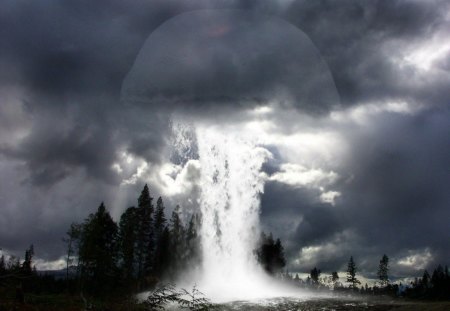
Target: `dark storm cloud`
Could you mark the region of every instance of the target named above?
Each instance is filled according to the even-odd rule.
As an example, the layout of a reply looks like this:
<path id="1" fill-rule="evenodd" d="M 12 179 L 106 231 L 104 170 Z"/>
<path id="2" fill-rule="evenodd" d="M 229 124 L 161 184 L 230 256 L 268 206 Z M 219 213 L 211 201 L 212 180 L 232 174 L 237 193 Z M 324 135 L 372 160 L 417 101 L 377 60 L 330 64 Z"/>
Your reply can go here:
<path id="1" fill-rule="evenodd" d="M 335 206 L 319 202 L 317 189 L 295 189 L 272 182 L 268 183 L 262 199 L 262 221 L 266 229 L 281 237 L 292 260 L 302 247 L 323 246 L 332 243 L 342 247 L 335 256 L 319 258 L 314 264 L 323 269 L 340 269 L 351 253 L 361 262 L 366 261 L 362 269 L 370 270 L 384 252 L 396 260 L 412 252 L 429 248 L 436 262 L 444 262 L 448 256 L 448 192 L 446 188 L 450 181 L 447 167 L 450 156 L 448 145 L 450 112 L 443 108 L 450 98 L 448 57 L 438 59 L 429 72 L 421 73 L 410 65 L 399 65 L 398 57 L 409 44 L 419 46 L 445 24 L 446 2 L 394 1 L 283 1 L 90 1 L 11 1 L 0 3 L 0 95 L 0 169 L 2 173 L 0 192 L 0 246 L 19 254 L 32 242 L 36 243 L 37 255 L 53 260 L 61 255 L 61 237 L 71 221 L 80 221 L 104 199 L 107 206 L 113 205 L 120 180 L 111 168 L 122 149 L 153 163 L 160 161 L 169 125 L 167 112 L 161 109 L 141 107 L 124 108 L 120 95 L 122 83 L 151 32 L 173 16 L 196 9 L 248 9 L 286 20 L 296 26 L 310 38 L 329 67 L 344 107 L 372 101 L 381 102 L 387 99 L 397 99 L 424 104 L 430 107 L 412 116 L 393 116 L 386 114 L 372 122 L 370 128 L 336 127 L 348 137 L 352 157 L 335 170 L 342 176 L 354 175 L 350 183 L 340 180 L 333 186 L 343 194 Z M 216 74 L 228 79 L 213 79 L 199 88 L 203 91 L 207 85 L 212 92 L 223 89 L 230 98 L 236 98 L 236 91 L 242 91 L 232 79 L 234 74 L 227 65 L 233 58 L 225 55 L 226 63 L 204 68 L 206 78 Z M 261 89 L 271 72 L 286 60 L 292 65 L 289 52 L 285 58 L 261 58 L 254 66 L 254 75 L 245 76 L 247 94 L 258 93 L 250 87 Z M 124 201 L 122 208 L 135 203 L 134 197 L 143 185 L 128 188 L 131 193 Z M 270 29 L 263 36 L 265 46 L 281 39 Z M 199 57 L 225 54 L 226 50 L 218 43 L 215 55 L 194 48 Z M 4 105 L 11 93 L 20 107 Z M 358 239 L 344 239 L 346 232 L 357 235 Z M 276 165 L 267 169 L 270 174 L 279 169 Z M 293 268 L 309 269 L 300 263 Z M 255 77 L 260 84 L 248 82 Z M 296 85 L 287 80 L 291 90 Z M 249 46 L 241 51 L 251 51 Z"/>
<path id="2" fill-rule="evenodd" d="M 377 116 L 369 128 L 356 130 L 356 126 L 347 128 L 345 136 L 351 143 L 350 157 L 346 159 L 345 164 L 339 167 L 339 173 L 352 178 L 342 178 L 332 187 L 342 193 L 335 206 L 318 202 L 318 191 L 311 191 L 307 189 L 297 189 L 277 183 L 267 183 L 262 202 L 262 220 L 268 230 L 281 237 L 286 241 L 286 250 L 291 258 L 301 258 L 299 252 L 304 246 L 325 247 L 314 262 L 291 263 L 293 268 L 307 271 L 316 265 L 324 270 L 345 269 L 346 262 L 351 255 L 358 259 L 360 271 L 367 273 L 376 271 L 379 258 L 385 253 L 390 256 L 393 276 L 407 275 L 413 273 L 420 275 L 422 271 L 414 272 L 414 267 L 403 267 L 397 262 L 409 254 L 419 254 L 428 249 L 432 256 L 428 264 L 429 269 L 440 263 L 446 263 L 450 255 L 448 247 L 450 236 L 448 229 L 448 221 L 450 214 L 448 207 L 450 196 L 447 190 L 450 179 L 450 174 L 446 164 L 450 158 L 450 147 L 447 140 L 450 135 L 450 110 L 446 108 L 434 108 L 417 115 L 394 115 L 387 113 Z M 346 231 L 351 232 L 357 238 L 344 240 L 337 238 Z M 328 257 L 330 241 L 335 244 L 332 258 Z"/>
<path id="3" fill-rule="evenodd" d="M 289 247 L 288 252 L 292 255 L 302 246 L 321 243 L 330 238 L 335 232 L 339 232 L 342 228 L 341 221 L 338 216 L 334 207 L 329 204 L 322 203 L 317 198 L 318 190 L 312 191 L 309 189 L 300 189 L 274 182 L 268 182 L 265 187 L 265 193 L 262 199 L 262 210 L 263 222 L 268 226 L 267 230 L 272 230 L 278 234 L 283 236 L 283 240 L 287 240 L 293 243 Z M 291 227 L 289 222 L 298 218 L 300 222 Z M 285 228 L 288 233 L 283 232 Z"/>
<path id="4" fill-rule="evenodd" d="M 211 109 L 237 109 L 248 108 L 273 102 L 281 102 L 281 106 L 292 106 L 308 112 L 319 113 L 327 112 L 339 104 L 339 99 L 329 70 L 322 61 L 318 52 L 307 36 L 294 26 L 280 19 L 245 10 L 202 10 L 182 14 L 166 22 L 151 34 L 141 50 L 131 70 L 124 81 L 123 90 L 124 100 L 159 107 L 170 107 L 178 111 L 193 110 L 197 113 Z"/>
<path id="5" fill-rule="evenodd" d="M 337 3 L 333 1 L 295 1 L 287 12 L 286 18 L 307 33 L 319 50 L 331 69 L 339 92 L 344 105 L 376 100 L 399 98 L 406 98 L 434 104 L 438 102 L 445 103 L 449 95 L 448 84 L 450 78 L 434 73 L 427 73 L 427 81 L 434 81 L 429 83 L 417 78 L 420 74 L 413 68 L 407 65 L 399 65 L 398 58 L 408 44 L 417 43 L 432 37 L 436 30 L 444 26 L 448 5 L 445 1 L 426 2 L 416 1 L 341 1 Z"/>
<path id="6" fill-rule="evenodd" d="M 20 99 L 26 101 L 28 109 L 34 112 L 42 120 L 33 123 L 33 134 L 17 146 L 2 146 L 2 150 L 13 149 L 4 153 L 18 155 L 29 163 L 33 181 L 52 183 L 66 176 L 73 165 L 86 168 L 87 172 L 113 183 L 114 177 L 107 173 L 115 156 L 113 152 L 119 145 L 151 161 L 158 161 L 168 124 L 168 116 L 157 107 L 153 110 L 143 111 L 137 109 L 125 110 L 119 96 L 122 82 L 146 38 L 151 32 L 166 20 L 182 12 L 200 8 L 224 7 L 275 10 L 274 1 L 262 6 L 254 1 L 219 1 L 213 4 L 208 0 L 187 4 L 183 1 L 139 1 L 129 4 L 122 1 L 91 2 L 87 1 L 43 1 L 30 3 L 23 1 L 7 1 L 2 3 L 1 17 L 2 41 L 3 46 L 0 51 L 2 68 L 0 80 L 5 88 L 19 85 L 23 92 Z M 65 135 L 57 135 L 61 125 L 67 126 L 67 119 L 72 110 L 78 112 L 78 119 Z M 80 132 L 90 131 L 88 142 L 77 142 L 78 138 L 72 137 Z M 97 149 L 102 146 L 106 148 L 102 162 L 96 155 L 100 155 Z M 92 126 L 98 129 L 96 134 L 85 128 Z M 55 130 L 52 136 L 47 131 L 51 126 Z M 67 157 L 68 150 L 64 147 L 69 145 L 71 156 Z M 45 176 L 47 171 L 52 176 Z"/>
<path id="7" fill-rule="evenodd" d="M 291 270 L 309 272 L 309 270 L 316 266 L 325 271 L 337 269 L 341 266 L 342 262 L 347 259 L 347 255 L 344 250 L 335 253 L 332 258 L 322 256 L 313 262 L 301 262 L 297 264 L 293 261 L 299 257 L 299 252 L 303 247 L 323 245 L 331 240 L 345 229 L 349 229 L 349 223 L 345 221 L 341 211 L 336 207 L 319 201 L 318 196 L 319 190 L 300 189 L 274 182 L 266 183 L 264 195 L 262 198 L 262 218 L 263 230 L 269 231 L 282 240 L 285 248 L 286 255 L 290 259 L 288 263 Z"/>
<path id="8" fill-rule="evenodd" d="M 390 120 L 384 118 L 377 133 L 362 134 L 353 141 L 355 150 L 348 164 L 355 177 L 351 184 L 345 187 L 343 200 L 344 212 L 350 224 L 354 218 L 358 220 L 353 226 L 365 237 L 367 244 L 385 252 L 397 253 L 401 250 L 431 248 L 435 258 L 435 263 L 446 262 L 450 255 L 448 247 L 449 234 L 446 221 L 450 216 L 448 205 L 450 197 L 446 188 L 450 181 L 450 174 L 445 164 L 450 158 L 450 148 L 447 142 L 450 132 L 449 118 L 450 112 L 448 108 L 433 109 L 415 117 L 401 117 Z"/>

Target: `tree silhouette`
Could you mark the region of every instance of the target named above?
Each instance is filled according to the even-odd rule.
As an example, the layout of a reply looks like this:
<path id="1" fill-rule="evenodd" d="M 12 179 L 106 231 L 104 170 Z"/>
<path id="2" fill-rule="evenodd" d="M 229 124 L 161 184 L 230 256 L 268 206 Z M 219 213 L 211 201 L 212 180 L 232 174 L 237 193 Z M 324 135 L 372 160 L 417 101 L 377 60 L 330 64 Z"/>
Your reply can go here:
<path id="1" fill-rule="evenodd" d="M 281 272 L 284 267 L 286 263 L 284 255 L 284 249 L 279 238 L 275 243 L 271 232 L 268 236 L 263 232 L 262 232 L 260 237 L 259 246 L 255 252 L 258 261 L 267 273 L 273 275 Z"/>
<path id="2" fill-rule="evenodd" d="M 195 265 L 195 262 L 198 262 L 200 259 L 200 240 L 198 235 L 199 217 L 196 215 L 192 215 L 187 227 L 186 234 L 186 263 L 184 264 L 191 266 Z"/>
<path id="3" fill-rule="evenodd" d="M 151 273 L 153 262 L 154 241 L 153 232 L 153 208 L 152 201 L 153 199 L 150 195 L 149 189 L 146 183 L 138 199 L 138 206 L 137 213 L 138 221 L 137 228 L 136 247 L 137 273 L 139 282 L 142 283 L 146 276 Z"/>
<path id="4" fill-rule="evenodd" d="M 337 272 L 335 270 L 333 273 L 332 271 L 331 278 L 333 283 L 337 282 L 339 280 L 339 276 Z"/>
<path id="5" fill-rule="evenodd" d="M 5 273 L 6 275 L 6 266 L 5 257 L 2 253 L 2 256 L 0 258 L 0 276 L 4 275 Z"/>
<path id="6" fill-rule="evenodd" d="M 105 206 L 102 202 L 95 214 L 90 214 L 83 224 L 79 253 L 82 277 L 89 290 L 100 294 L 106 292 L 113 284 L 115 277 L 117 258 L 117 233 L 118 229 L 116 224 L 106 210 Z"/>
<path id="7" fill-rule="evenodd" d="M 356 277 L 356 273 L 357 269 L 356 268 L 356 264 L 355 264 L 352 256 L 351 256 L 348 263 L 347 274 L 347 282 L 351 283 L 350 284 L 350 287 L 354 289 L 355 288 L 358 286 L 356 285 L 361 283 L 360 282 Z"/>
<path id="8" fill-rule="evenodd" d="M 80 224 L 72 223 L 69 229 L 66 233 L 66 237 L 62 240 L 67 244 L 66 265 L 66 280 L 70 279 L 69 278 L 69 271 L 70 267 L 73 263 L 74 257 L 78 252 L 79 244 L 82 230 L 82 226 Z"/>
<path id="9" fill-rule="evenodd" d="M 172 214 L 170 221 L 170 237 L 171 239 L 170 244 L 170 248 L 172 251 L 171 267 L 172 269 L 171 273 L 173 278 L 181 269 L 186 258 L 186 250 L 185 237 L 186 233 L 181 219 L 180 212 L 180 206 L 177 205 Z"/>
<path id="10" fill-rule="evenodd" d="M 23 263 L 22 264 L 22 270 L 25 275 L 31 275 L 33 271 L 32 262 L 32 261 L 34 254 L 34 247 L 32 243 L 29 248 L 25 251 L 25 258 Z"/>
<path id="11" fill-rule="evenodd" d="M 159 197 L 156 204 L 156 208 L 154 218 L 154 234 L 155 240 L 159 239 L 165 227 L 167 222 L 165 214 L 165 207 L 163 201 L 161 197 Z"/>
<path id="12" fill-rule="evenodd" d="M 160 277 L 164 275 L 167 269 L 169 263 L 170 237 L 169 231 L 167 228 L 167 222 L 165 214 L 165 207 L 163 201 L 160 196 L 157 201 L 155 214 L 154 217 L 154 228 L 155 246 L 154 259 L 153 272 L 155 276 Z"/>
<path id="13" fill-rule="evenodd" d="M 388 277 L 389 264 L 389 260 L 388 256 L 384 254 L 380 261 L 379 266 L 379 268 L 377 274 L 379 279 L 382 286 L 384 286 L 388 285 L 389 282 Z"/>
<path id="14" fill-rule="evenodd" d="M 315 267 L 310 271 L 310 276 L 311 280 L 314 285 L 318 285 L 319 283 L 319 279 L 321 272 L 320 270 Z"/>
<path id="15" fill-rule="evenodd" d="M 125 211 L 121 216 L 119 224 L 119 240 L 120 258 L 121 264 L 122 274 L 127 284 L 135 277 L 136 273 L 135 269 L 136 249 L 137 228 L 138 224 L 138 218 L 137 209 L 134 207 L 128 207 Z"/>

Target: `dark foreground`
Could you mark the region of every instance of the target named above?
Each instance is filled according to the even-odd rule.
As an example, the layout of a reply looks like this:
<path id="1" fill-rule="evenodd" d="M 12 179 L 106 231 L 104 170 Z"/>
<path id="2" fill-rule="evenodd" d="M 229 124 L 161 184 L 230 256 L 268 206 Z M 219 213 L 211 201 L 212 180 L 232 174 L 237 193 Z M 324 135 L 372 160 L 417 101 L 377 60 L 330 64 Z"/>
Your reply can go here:
<path id="1" fill-rule="evenodd" d="M 359 310 L 368 310 L 372 311 L 391 310 L 404 311 L 408 310 L 417 311 L 427 310 L 434 311 L 446 311 L 450 310 L 450 302 L 428 302 L 406 301 L 396 299 L 380 298 L 325 298 L 300 301 L 293 299 L 280 298 L 267 301 L 260 304 L 245 302 L 237 302 L 221 306 L 219 310 L 240 310 L 257 311 L 262 310 L 267 311 L 271 310 L 300 311 L 336 311 Z"/>
<path id="2" fill-rule="evenodd" d="M 273 311 L 277 310 L 290 311 L 349 311 L 358 310 L 381 311 L 387 310 L 406 311 L 410 310 L 413 311 L 446 311 L 450 310 L 450 301 L 442 302 L 412 301 L 399 299 L 383 298 L 365 298 L 336 297 L 332 298 L 316 298 L 307 300 L 303 300 L 287 298 L 280 298 L 254 302 L 242 301 L 224 304 L 216 305 L 211 308 L 181 308 L 178 306 L 172 306 L 166 305 L 163 310 L 177 311 L 180 310 L 196 310 L 237 311 L 241 310 L 248 311 Z M 114 301 L 98 303 L 94 303 L 91 308 L 85 309 L 83 302 L 77 297 L 49 296 L 31 300 L 23 304 L 17 304 L 12 302 L 0 301 L 0 311 L 63 311 L 82 311 L 86 310 L 97 311 L 140 311 L 155 310 L 132 301 Z"/>

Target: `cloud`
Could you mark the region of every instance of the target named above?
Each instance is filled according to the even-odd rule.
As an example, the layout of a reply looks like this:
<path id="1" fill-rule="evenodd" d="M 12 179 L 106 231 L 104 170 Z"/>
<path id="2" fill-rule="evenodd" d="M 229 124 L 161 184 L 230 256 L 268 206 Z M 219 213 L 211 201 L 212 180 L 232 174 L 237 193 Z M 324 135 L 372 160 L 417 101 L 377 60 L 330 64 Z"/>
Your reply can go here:
<path id="1" fill-rule="evenodd" d="M 284 163 L 286 164 L 282 164 L 279 171 L 269 177 L 269 180 L 273 181 L 277 181 L 283 183 L 296 187 L 307 187 L 320 188 L 321 185 L 328 185 L 333 183 L 338 177 L 336 173 L 331 171 L 330 172 L 326 172 L 321 169 L 308 169 L 301 165 L 289 163 Z"/>
<path id="2" fill-rule="evenodd" d="M 330 109 L 339 105 L 339 98 L 330 72 L 307 36 L 294 26 L 280 19 L 245 10 L 200 10 L 179 15 L 167 21 L 151 34 L 140 51 L 132 68 L 125 78 L 122 91 L 124 101 L 159 108 L 170 108 L 187 113 L 192 112 L 196 114 L 207 112 L 207 117 L 212 118 L 211 109 L 230 110 L 250 109 L 256 105 L 265 105 L 275 102 L 288 107 L 295 107 L 310 113 L 326 113 Z"/>
<path id="3" fill-rule="evenodd" d="M 429 265 L 433 258 L 432 254 L 428 248 L 424 249 L 426 250 L 416 252 L 414 251 L 409 251 L 409 255 L 405 257 L 401 258 L 396 262 L 398 265 L 405 266 L 412 269 L 421 270 L 426 269 Z"/>

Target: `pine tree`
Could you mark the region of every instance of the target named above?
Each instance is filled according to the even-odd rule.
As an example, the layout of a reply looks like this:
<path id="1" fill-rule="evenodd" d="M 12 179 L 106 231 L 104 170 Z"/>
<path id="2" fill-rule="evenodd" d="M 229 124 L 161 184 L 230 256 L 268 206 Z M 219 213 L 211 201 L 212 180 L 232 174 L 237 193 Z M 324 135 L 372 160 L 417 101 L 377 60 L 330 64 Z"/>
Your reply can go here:
<path id="1" fill-rule="evenodd" d="M 153 208 L 152 201 L 153 199 L 150 195 L 149 189 L 146 183 L 138 199 L 138 207 L 137 211 L 138 219 L 136 243 L 136 251 L 137 271 L 138 279 L 141 283 L 147 275 L 148 276 L 151 272 L 154 259 L 153 258 L 154 247 L 153 226 Z"/>
<path id="2" fill-rule="evenodd" d="M 351 283 L 350 284 L 350 287 L 354 289 L 355 288 L 358 286 L 356 285 L 361 283 L 360 282 L 356 277 L 356 263 L 355 265 L 352 255 L 348 263 L 347 274 L 347 282 Z"/>
<path id="3" fill-rule="evenodd" d="M 421 280 L 421 283 L 422 285 L 425 289 L 429 287 L 430 280 L 430 276 L 427 270 L 425 270 L 423 276 Z"/>
<path id="4" fill-rule="evenodd" d="M 255 252 L 258 261 L 268 274 L 274 275 L 281 272 L 285 266 L 286 262 L 284 255 L 284 249 L 279 238 L 275 242 L 271 232 L 268 236 L 262 231 L 259 243 L 260 244 L 258 248 Z"/>
<path id="5" fill-rule="evenodd" d="M 161 197 L 159 197 L 157 201 L 155 213 L 154 218 L 154 233 L 155 241 L 157 241 L 160 237 L 165 227 L 167 222 L 165 214 L 165 207 L 163 201 Z"/>
<path id="6" fill-rule="evenodd" d="M 81 267 L 82 279 L 91 291 L 99 294 L 104 293 L 111 287 L 116 274 L 117 250 L 117 225 L 113 220 L 102 202 L 95 214 L 90 214 L 83 224 L 81 237 L 79 254 Z"/>
<path id="7" fill-rule="evenodd" d="M 0 258 L 0 276 L 5 274 L 6 272 L 6 264 L 4 255 L 3 254 Z"/>
<path id="8" fill-rule="evenodd" d="M 199 219 L 197 215 L 192 215 L 190 220 L 188 226 L 186 233 L 186 251 L 187 253 L 186 264 L 191 265 L 195 264 L 193 262 L 198 262 L 200 255 L 200 240 L 198 235 L 198 231 Z"/>
<path id="9" fill-rule="evenodd" d="M 154 256 L 153 273 L 158 277 L 162 277 L 166 271 L 169 259 L 167 258 L 168 254 L 170 240 L 169 237 L 169 232 L 166 225 L 167 222 L 165 214 L 165 207 L 163 201 L 160 196 L 157 201 L 155 213 L 154 218 L 154 227 L 155 249 Z"/>
<path id="10" fill-rule="evenodd" d="M 379 266 L 378 273 L 378 277 L 382 286 L 384 286 L 388 285 L 389 282 L 388 277 L 389 264 L 389 260 L 388 256 L 384 254 L 380 261 Z"/>
<path id="11" fill-rule="evenodd" d="M 119 243 L 121 266 L 123 276 L 125 279 L 126 283 L 128 283 L 134 278 L 136 273 L 135 269 L 136 245 L 137 232 L 138 220 L 137 209 L 134 207 L 128 207 L 125 211 L 121 216 L 119 224 Z"/>
<path id="12" fill-rule="evenodd" d="M 274 270 L 277 272 L 281 271 L 285 266 L 286 265 L 286 261 L 284 255 L 284 249 L 279 238 L 277 238 L 277 239 L 274 246 Z"/>
<path id="13" fill-rule="evenodd" d="M 157 256 L 157 260 L 155 263 L 155 273 L 157 277 L 163 277 L 168 273 L 174 259 L 175 259 L 173 254 L 171 250 L 171 237 L 169 229 L 167 225 L 163 230 L 158 240 L 157 249 L 158 251 Z"/>
<path id="14" fill-rule="evenodd" d="M 318 285 L 319 283 L 319 279 L 321 272 L 320 270 L 315 267 L 313 267 L 315 268 L 311 270 L 310 273 L 311 280 L 314 285 Z"/>
<path id="15" fill-rule="evenodd" d="M 79 243 L 81 235 L 81 231 L 82 229 L 80 224 L 72 223 L 69 229 L 66 233 L 66 237 L 62 240 L 67 244 L 66 267 L 66 282 L 69 278 L 69 271 L 71 264 L 72 266 L 74 256 L 78 253 Z"/>
<path id="16" fill-rule="evenodd" d="M 171 240 L 170 247 L 172 251 L 173 260 L 172 261 L 172 276 L 181 271 L 183 265 L 186 258 L 185 232 L 185 231 L 180 215 L 180 206 L 177 205 L 173 212 L 170 220 L 170 224 L 171 228 L 170 233 Z"/>
<path id="17" fill-rule="evenodd" d="M 337 272 L 335 271 L 333 272 L 332 273 L 331 278 L 333 283 L 337 282 L 339 280 L 339 276 Z"/>
<path id="18" fill-rule="evenodd" d="M 31 275 L 33 270 L 32 264 L 32 260 L 34 255 L 34 248 L 33 243 L 25 252 L 25 258 L 23 263 L 22 264 L 22 269 L 23 273 L 27 275 Z"/>

